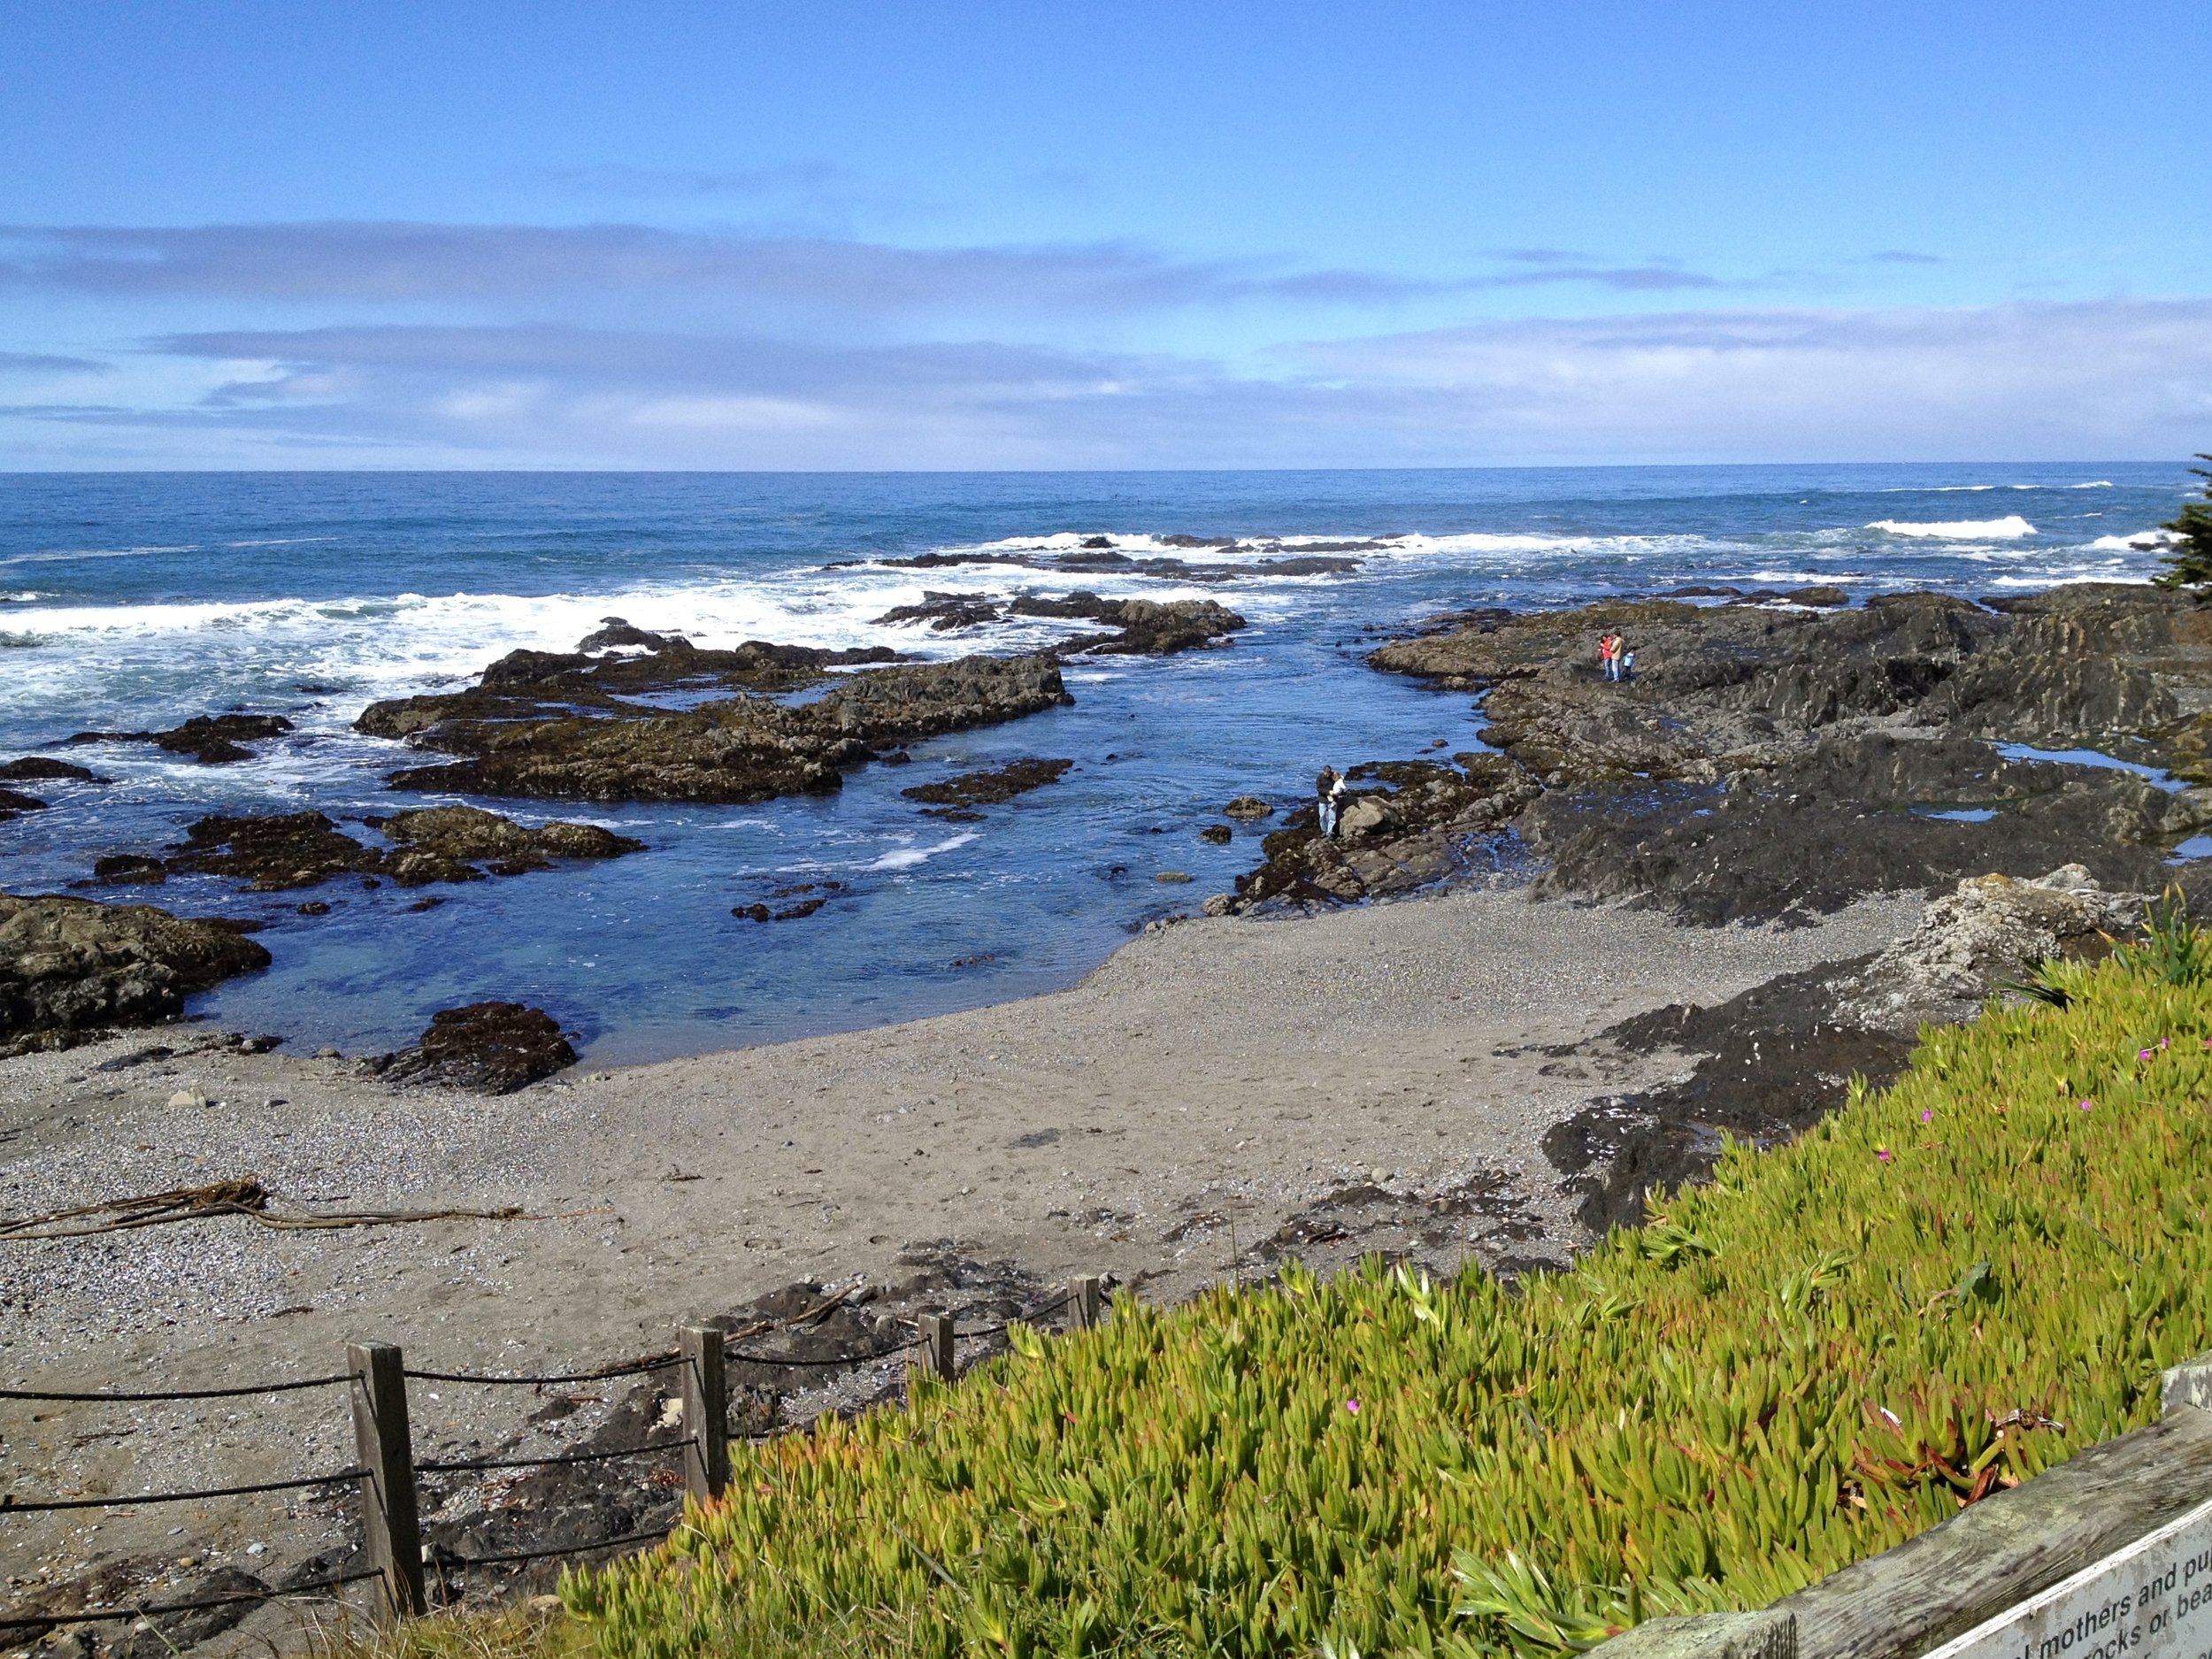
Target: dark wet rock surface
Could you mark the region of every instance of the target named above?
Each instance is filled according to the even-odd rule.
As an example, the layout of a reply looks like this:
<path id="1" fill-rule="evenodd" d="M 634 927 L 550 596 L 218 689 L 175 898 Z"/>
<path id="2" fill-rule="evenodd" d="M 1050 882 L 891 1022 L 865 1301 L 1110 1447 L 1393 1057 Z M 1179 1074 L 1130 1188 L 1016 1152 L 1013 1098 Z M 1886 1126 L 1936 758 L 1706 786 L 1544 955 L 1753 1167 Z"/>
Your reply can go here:
<path id="1" fill-rule="evenodd" d="M 282 735 L 293 730 L 291 722 L 280 715 L 234 713 L 195 718 L 164 732 L 83 732 L 66 739 L 71 745 L 117 742 L 148 742 L 167 752 L 189 757 L 203 764 L 222 764 L 251 758 L 254 752 L 245 745 Z"/>
<path id="2" fill-rule="evenodd" d="M 26 812 L 42 811 L 48 809 L 50 803 L 17 790 L 0 787 L 0 822 L 5 822 Z"/>
<path id="3" fill-rule="evenodd" d="M 1194 562 L 1176 556 L 1133 555 L 1117 550 L 1110 542 L 1094 539 L 1069 552 L 1013 550 L 924 555 L 862 561 L 841 561 L 826 567 L 833 569 L 865 565 L 881 568 L 931 570 L 971 566 L 996 566 L 1059 573 L 1131 576 L 1182 583 L 1222 583 L 1255 578 L 1350 574 L 1362 568 L 1363 560 L 1346 554 L 1376 549 L 1380 544 L 1370 541 L 1332 543 L 1286 553 L 1269 550 L 1269 544 L 1248 544 L 1225 538 L 1169 537 L 1162 538 L 1163 544 L 1190 549 L 1248 549 L 1256 556 L 1249 560 Z"/>
<path id="4" fill-rule="evenodd" d="M 817 913 L 833 900 L 851 892 L 849 885 L 840 879 L 824 879 L 782 886 L 772 891 L 765 901 L 734 906 L 731 914 L 739 918 L 764 923 L 803 919 Z"/>
<path id="5" fill-rule="evenodd" d="M 576 1064 L 577 1056 L 557 1022 L 545 1011 L 511 1002 L 488 1001 L 437 1012 L 417 1045 L 373 1060 L 371 1069 L 389 1082 L 456 1088 L 493 1094 L 509 1094 Z"/>
<path id="6" fill-rule="evenodd" d="M 1834 911 L 1869 892 L 1940 889 L 1966 876 L 1996 871 L 2026 876 L 2078 860 L 2108 887 L 2156 890 L 2170 876 L 2168 849 L 2212 820 L 2208 803 L 2123 772 L 2004 758 L 1987 742 L 1914 731 L 1834 735 L 1772 767 L 1737 771 L 1720 785 L 1670 784 L 1548 792 L 1521 819 L 1522 833 L 1551 866 L 1540 884 L 1547 894 L 1655 899 L 1685 918 L 1712 925 Z"/>
<path id="7" fill-rule="evenodd" d="M 875 619 L 879 626 L 925 624 L 933 632 L 956 632 L 1026 618 L 1092 621 L 1107 625 L 1113 633 L 1078 634 L 1050 648 L 1056 655 L 1165 655 L 1214 646 L 1246 626 L 1244 618 L 1210 600 L 1158 602 L 1139 599 L 1110 600 L 1085 590 L 1061 596 L 955 594 L 926 591 L 920 603 L 897 607 Z"/>
<path id="8" fill-rule="evenodd" d="M 1716 925 L 1832 911 L 1868 892 L 1942 890 L 1962 877 L 1994 871 L 2023 878 L 2078 861 L 2108 887 L 2153 891 L 2173 875 L 2173 849 L 2212 823 L 2212 796 L 2112 768 L 2005 758 L 1995 742 L 2090 750 L 2212 781 L 2212 610 L 2158 588 L 2086 584 L 2016 600 L 2001 614 L 1947 595 L 1878 595 L 1861 608 L 1816 610 L 1832 595 L 1800 589 L 1772 595 L 1790 605 L 1642 600 L 1525 615 L 1486 608 L 1438 618 L 1370 654 L 1374 667 L 1422 677 L 1441 691 L 1480 694 L 1485 741 L 1513 765 L 1515 802 L 1498 823 L 1548 868 L 1546 893 L 1654 902 L 1688 919 Z M 1286 895 L 1317 902 L 1367 896 L 1389 886 L 1342 879 L 1289 841 L 1269 837 L 1270 865 L 1245 879 L 1243 900 Z M 1595 641 L 1620 633 L 1638 657 L 1632 681 L 1609 684 L 1599 671 Z M 1363 829 L 1371 863 L 1396 839 L 1388 823 Z"/>
<path id="9" fill-rule="evenodd" d="M 1696 1056 L 1693 1074 L 1682 1082 L 1643 1094 L 1602 1099 L 1547 1133 L 1542 1144 L 1546 1155 L 1581 1195 L 1580 1217 L 1594 1232 L 1641 1222 L 1647 1188 L 1703 1179 L 1723 1149 L 1723 1133 L 1763 1147 L 1791 1139 L 1844 1102 L 1852 1076 L 1882 1087 L 1899 1075 L 1915 1043 L 1912 1032 L 1870 1027 L 1837 1016 L 1842 985 L 1872 961 L 1862 957 L 1832 967 L 1778 978 L 1710 1009 L 1677 1003 L 1609 1027 L 1593 1042 L 1639 1056 L 1675 1049 Z"/>
<path id="10" fill-rule="evenodd" d="M 56 780 L 98 783 L 108 781 L 88 768 L 45 757 L 33 756 L 20 757 L 0 765 L 0 781 L 17 782 Z"/>
<path id="11" fill-rule="evenodd" d="M 659 645 L 630 654 L 515 652 L 492 665 L 470 690 L 374 703 L 357 718 L 355 729 L 458 758 L 394 772 L 392 787 L 557 799 L 750 803 L 788 795 L 832 794 L 842 787 L 842 771 L 919 738 L 1015 719 L 1070 701 L 1050 657 L 965 657 L 952 662 L 879 666 L 833 675 L 856 664 L 895 664 L 891 651 L 832 652 L 750 641 L 730 651 L 706 651 L 634 630 Z M 787 693 L 826 687 L 809 702 L 781 701 Z"/>
<path id="12" fill-rule="evenodd" d="M 1449 759 L 1370 763 L 1345 773 L 1354 790 L 1333 839 L 1321 834 L 1315 804 L 1302 805 L 1263 841 L 1265 862 L 1238 883 L 1238 903 L 1248 909 L 1276 902 L 1344 902 L 1406 894 L 1473 872 L 1494 870 L 1505 852 L 1497 843 L 1499 833 L 1539 791 L 1539 786 L 1508 758 L 1468 752 Z"/>
<path id="13" fill-rule="evenodd" d="M 164 859 L 135 854 L 104 857 L 95 866 L 94 881 L 103 885 L 159 882 L 173 873 L 198 873 L 240 880 L 255 892 L 293 891 L 351 875 L 371 884 L 388 879 L 402 887 L 482 879 L 487 874 L 514 875 L 552 868 L 556 861 L 603 859 L 642 850 L 646 843 L 590 825 L 555 821 L 534 829 L 480 809 L 459 805 L 416 810 L 363 821 L 395 844 L 380 849 L 348 834 L 320 812 L 248 816 L 210 815 L 188 826 L 187 841 Z"/>
<path id="14" fill-rule="evenodd" d="M 180 1017 L 185 998 L 234 976 L 267 967 L 267 950 L 242 934 L 239 925 L 182 918 L 147 905 L 111 905 L 65 896 L 19 897 L 0 894 L 0 1052 L 68 1046 L 114 1027 L 142 1025 Z"/>
<path id="15" fill-rule="evenodd" d="M 1075 764 L 1071 760 L 1032 757 L 1015 760 L 1002 767 L 966 773 L 936 782 L 902 788 L 901 795 L 941 809 L 971 809 L 984 805 L 1002 803 L 1031 791 L 1056 783 Z"/>

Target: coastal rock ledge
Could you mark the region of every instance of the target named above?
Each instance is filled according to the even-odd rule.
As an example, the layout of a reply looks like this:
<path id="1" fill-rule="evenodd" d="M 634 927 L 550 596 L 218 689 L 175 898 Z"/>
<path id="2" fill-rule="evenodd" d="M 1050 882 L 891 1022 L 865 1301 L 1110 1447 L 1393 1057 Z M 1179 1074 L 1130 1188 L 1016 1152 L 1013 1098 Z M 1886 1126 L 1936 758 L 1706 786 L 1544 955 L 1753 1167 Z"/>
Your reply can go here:
<path id="1" fill-rule="evenodd" d="M 232 977 L 265 969 L 272 960 L 262 946 L 242 935 L 237 924 L 181 918 L 148 905 L 111 906 L 66 896 L 21 897 L 0 894 L 0 1055 L 71 1047 L 115 1026 L 142 1025 L 179 1017 L 186 998 Z"/>

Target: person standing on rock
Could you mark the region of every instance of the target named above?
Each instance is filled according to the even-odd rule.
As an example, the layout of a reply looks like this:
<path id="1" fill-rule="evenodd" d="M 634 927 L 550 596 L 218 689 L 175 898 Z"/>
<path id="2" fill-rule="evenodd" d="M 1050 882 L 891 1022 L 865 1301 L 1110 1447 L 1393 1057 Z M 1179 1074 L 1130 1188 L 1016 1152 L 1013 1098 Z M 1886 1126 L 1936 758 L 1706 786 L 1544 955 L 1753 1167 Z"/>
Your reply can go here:
<path id="1" fill-rule="evenodd" d="M 1617 678 L 1615 652 L 1617 642 L 1617 637 L 1609 631 L 1601 635 L 1598 642 L 1598 649 L 1603 677 L 1609 682 Z"/>
<path id="2" fill-rule="evenodd" d="M 1317 780 L 1317 822 L 1324 837 L 1334 838 L 1338 808 L 1334 793 L 1342 787 L 1342 780 L 1333 767 L 1325 765 Z"/>

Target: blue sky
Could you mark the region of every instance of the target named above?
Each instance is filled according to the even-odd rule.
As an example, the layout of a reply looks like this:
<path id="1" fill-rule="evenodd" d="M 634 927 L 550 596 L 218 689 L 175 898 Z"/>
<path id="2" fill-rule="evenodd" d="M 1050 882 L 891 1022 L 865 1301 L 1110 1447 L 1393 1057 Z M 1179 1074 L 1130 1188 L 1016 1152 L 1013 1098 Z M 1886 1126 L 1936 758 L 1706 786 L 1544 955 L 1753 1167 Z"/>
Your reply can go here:
<path id="1" fill-rule="evenodd" d="M 0 465 L 941 467 L 1340 465 L 1711 460 L 2163 458 L 2212 446 L 2212 154 L 2192 74 L 2212 56 L 2212 6 L 1306 4 L 133 5 L 15 0 L 0 26 Z"/>

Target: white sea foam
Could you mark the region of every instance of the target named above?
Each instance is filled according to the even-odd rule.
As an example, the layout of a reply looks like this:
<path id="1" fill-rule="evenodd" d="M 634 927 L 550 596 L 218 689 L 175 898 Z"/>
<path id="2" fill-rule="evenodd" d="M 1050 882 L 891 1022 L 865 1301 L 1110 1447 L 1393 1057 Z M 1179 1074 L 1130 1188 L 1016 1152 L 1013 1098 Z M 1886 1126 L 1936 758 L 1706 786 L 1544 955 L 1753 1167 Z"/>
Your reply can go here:
<path id="1" fill-rule="evenodd" d="M 1920 522 L 1886 519 L 1871 523 L 1864 527 L 1902 537 L 1967 541 L 2010 541 L 2038 534 L 2034 526 L 2017 514 L 1994 519 Z"/>
<path id="2" fill-rule="evenodd" d="M 2002 489 L 2016 491 L 2033 491 L 2046 489 L 2090 489 L 2116 488 L 2108 480 L 2062 484 L 2014 483 L 1939 487 L 1899 486 L 1885 488 L 1878 493 L 1938 494 L 1946 493 L 1983 493 Z"/>
<path id="3" fill-rule="evenodd" d="M 2162 529 L 2151 529 L 2131 535 L 2104 535 L 2086 544 L 2093 551 L 2155 551 L 2171 549 L 2178 539 L 2170 532 Z"/>
<path id="4" fill-rule="evenodd" d="M 119 549 L 48 550 L 13 555 L 0 559 L 0 566 L 97 559 L 135 557 L 153 555 L 191 552 L 198 550 L 196 543 L 171 546 L 147 546 Z"/>
<path id="5" fill-rule="evenodd" d="M 916 867 L 938 855 L 976 841 L 980 833 L 970 831 L 958 833 L 927 848 L 906 847 L 885 854 L 870 863 L 857 866 L 860 871 L 873 872 L 895 871 Z"/>

